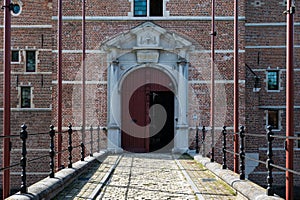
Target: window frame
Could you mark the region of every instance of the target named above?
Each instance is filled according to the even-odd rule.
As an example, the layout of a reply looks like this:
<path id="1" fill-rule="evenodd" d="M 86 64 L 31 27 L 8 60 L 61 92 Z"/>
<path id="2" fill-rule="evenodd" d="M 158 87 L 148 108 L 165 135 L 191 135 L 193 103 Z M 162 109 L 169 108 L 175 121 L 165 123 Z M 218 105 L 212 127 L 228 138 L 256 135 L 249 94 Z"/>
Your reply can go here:
<path id="1" fill-rule="evenodd" d="M 268 69 L 266 73 L 266 88 L 268 92 L 279 92 L 280 90 L 280 70 L 276 69 Z M 277 85 L 276 89 L 273 89 L 269 87 L 269 82 L 270 78 L 269 77 L 269 73 L 274 73 L 274 72 L 278 75 L 276 75 L 277 77 L 276 82 L 277 82 L 276 86 Z"/>
<path id="2" fill-rule="evenodd" d="M 11 49 L 11 63 L 14 64 L 19 64 L 21 61 L 21 54 L 20 50 L 13 49 L 12 51 Z M 18 52 L 18 57 L 17 55 L 18 59 L 19 60 L 15 61 L 13 59 L 13 52 Z"/>
<path id="3" fill-rule="evenodd" d="M 20 86 L 20 107 L 23 108 L 32 108 L 32 87 L 30 86 Z M 23 93 L 25 89 L 30 90 L 25 92 L 29 92 L 29 94 L 26 99 L 24 97 Z M 26 100 L 29 101 L 29 106 L 28 104 L 24 105 L 23 102 Z M 29 99 L 28 97 L 29 95 Z"/>
<path id="4" fill-rule="evenodd" d="M 167 11 L 166 10 L 166 2 L 170 1 L 168 0 L 160 0 L 161 5 L 160 9 L 161 7 L 161 15 L 151 15 L 151 10 L 150 6 L 151 4 L 151 0 L 145 0 L 146 2 L 146 14 L 144 15 L 137 15 L 135 11 L 135 1 L 137 0 L 129 0 L 132 4 L 132 11 L 128 13 L 129 16 L 136 17 L 140 17 L 145 18 L 149 17 L 153 18 L 158 17 L 164 17 L 169 16 L 169 12 Z"/>
<path id="5" fill-rule="evenodd" d="M 36 72 L 37 68 L 37 51 L 35 50 L 26 50 L 25 53 L 25 71 L 28 72 Z M 28 64 L 29 64 L 28 61 L 28 56 L 29 58 L 28 53 L 30 52 L 34 52 L 34 70 L 30 70 Z"/>
<path id="6" fill-rule="evenodd" d="M 266 112 L 266 128 L 269 125 L 273 126 L 272 127 L 272 130 L 277 131 L 281 130 L 281 110 L 277 109 L 268 109 Z M 270 119 L 270 112 L 276 112 L 274 111 L 278 112 L 276 113 L 277 117 L 276 122 L 277 120 L 277 124 L 276 126 L 269 124 Z"/>

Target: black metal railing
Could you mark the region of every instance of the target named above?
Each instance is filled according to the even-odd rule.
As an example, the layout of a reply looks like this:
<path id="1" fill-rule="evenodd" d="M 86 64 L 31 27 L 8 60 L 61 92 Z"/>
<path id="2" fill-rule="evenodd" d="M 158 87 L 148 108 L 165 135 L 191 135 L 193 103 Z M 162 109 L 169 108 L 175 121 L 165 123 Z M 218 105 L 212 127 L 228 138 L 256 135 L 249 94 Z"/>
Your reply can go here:
<path id="1" fill-rule="evenodd" d="M 239 133 L 233 133 L 233 134 L 238 134 L 240 140 L 239 142 L 240 146 L 240 150 L 238 154 L 228 149 L 227 144 L 228 138 L 227 140 L 228 135 L 227 128 L 228 127 L 224 126 L 222 132 L 222 147 L 214 147 L 222 152 L 222 169 L 227 169 L 228 167 L 227 153 L 233 155 L 235 155 L 239 157 L 240 164 L 239 168 L 240 176 L 240 180 L 245 180 L 245 168 L 246 170 L 245 160 L 251 160 L 258 163 L 266 166 L 267 172 L 267 178 L 266 176 L 267 183 L 266 194 L 269 196 L 273 196 L 275 192 L 274 193 L 273 182 L 274 181 L 273 174 L 273 169 L 275 169 L 289 172 L 296 175 L 300 175 L 300 172 L 280 166 L 275 164 L 273 156 L 273 145 L 274 139 L 279 139 L 288 140 L 286 139 L 295 140 L 300 140 L 300 137 L 292 136 L 286 137 L 288 136 L 283 136 L 275 135 L 273 131 L 271 126 L 267 126 L 266 134 L 262 135 L 263 134 L 258 134 L 246 133 L 244 126 L 241 126 Z M 267 148 L 266 155 L 267 160 L 261 160 L 246 156 L 245 141 L 246 137 L 258 137 L 266 139 Z M 202 131 L 204 136 L 202 140 L 202 152 L 205 148 L 205 136 L 206 130 L 204 125 Z M 196 127 L 195 141 L 196 141 L 195 147 L 198 147 L 198 142 L 197 138 L 199 137 L 198 131 L 198 127 Z"/>
<path id="2" fill-rule="evenodd" d="M 21 167 L 21 182 L 20 193 L 27 193 L 27 169 L 30 164 L 35 161 L 41 160 L 41 162 L 49 162 L 49 168 L 50 170 L 49 175 L 50 179 L 55 177 L 55 173 L 65 166 L 60 166 L 55 169 L 55 159 L 58 154 L 66 154 L 65 159 L 68 162 L 67 167 L 72 168 L 74 162 L 79 160 L 84 161 L 87 155 L 93 156 L 95 142 L 97 142 L 97 149 L 100 153 L 100 134 L 101 130 L 105 131 L 106 129 L 99 126 L 95 128 L 91 125 L 89 128 L 74 130 L 71 124 L 69 124 L 68 129 L 60 133 L 55 131 L 55 127 L 51 124 L 49 132 L 41 133 L 28 133 L 27 126 L 23 124 L 19 135 L 0 136 L 0 139 L 9 138 L 14 140 L 14 142 L 19 142 L 16 138 L 21 138 L 21 149 L 20 162 L 16 162 L 8 166 L 0 168 L 0 172 L 14 168 Z M 44 135 L 49 135 L 49 141 L 50 145 L 49 154 L 43 155 L 29 159 L 28 160 L 28 156 L 27 141 L 30 139 L 35 140 L 31 137 L 36 136 L 41 136 Z M 56 147 L 55 139 L 59 133 L 66 136 L 63 139 L 63 147 L 68 147 L 59 151 L 56 151 L 57 145 Z M 86 133 L 89 129 L 90 132 L 89 141 L 86 141 Z M 89 153 L 87 154 L 84 152 L 88 152 L 86 148 L 86 143 L 90 145 Z M 77 138 L 75 141 L 73 135 L 77 133 Z M 81 138 L 79 134 L 83 134 Z M 78 152 L 74 152 L 77 148 Z M 15 157 L 13 157 L 12 160 L 13 162 Z M 74 159 L 75 156 L 79 159 Z M 95 137 L 97 140 L 94 140 Z M 12 144 L 9 145 L 12 147 Z M 94 135 L 98 135 L 96 137 Z"/>

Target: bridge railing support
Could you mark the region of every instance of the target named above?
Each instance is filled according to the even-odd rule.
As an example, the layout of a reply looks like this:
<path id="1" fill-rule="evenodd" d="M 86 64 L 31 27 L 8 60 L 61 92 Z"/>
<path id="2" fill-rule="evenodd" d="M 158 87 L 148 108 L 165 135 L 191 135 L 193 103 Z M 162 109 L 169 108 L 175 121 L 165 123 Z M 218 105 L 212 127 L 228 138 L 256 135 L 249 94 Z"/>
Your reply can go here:
<path id="1" fill-rule="evenodd" d="M 28 135 L 27 130 L 26 132 L 27 127 L 24 123 L 21 127 L 22 129 L 20 133 L 20 137 L 22 140 L 22 155 L 21 159 L 20 164 L 22 168 L 21 179 L 22 180 L 21 185 L 20 192 L 23 193 L 27 193 L 26 174 L 27 156 L 26 158 L 27 152 L 26 145 L 26 141 L 28 137 Z"/>
<path id="2" fill-rule="evenodd" d="M 273 184 L 273 179 L 272 172 L 273 168 L 272 164 L 274 164 L 274 162 L 272 158 L 273 157 L 272 142 L 274 139 L 274 137 L 271 137 L 275 134 L 272 132 L 272 128 L 273 127 L 269 126 L 267 128 L 267 133 L 266 135 L 268 143 L 268 147 L 267 154 L 268 158 L 266 162 L 266 167 L 268 171 L 267 182 L 267 195 L 270 196 L 274 196 L 274 192 L 272 184 Z"/>
<path id="3" fill-rule="evenodd" d="M 245 133 L 244 126 L 241 126 L 240 129 L 240 134 L 239 132 L 240 140 L 240 153 L 239 155 L 240 159 L 240 178 L 241 180 L 245 180 Z"/>
<path id="4" fill-rule="evenodd" d="M 226 155 L 226 137 L 227 133 L 226 126 L 223 126 L 222 134 L 223 136 L 223 149 L 222 147 L 223 155 L 223 160 L 222 169 L 227 169 L 227 163 L 226 165 L 227 160 Z"/>

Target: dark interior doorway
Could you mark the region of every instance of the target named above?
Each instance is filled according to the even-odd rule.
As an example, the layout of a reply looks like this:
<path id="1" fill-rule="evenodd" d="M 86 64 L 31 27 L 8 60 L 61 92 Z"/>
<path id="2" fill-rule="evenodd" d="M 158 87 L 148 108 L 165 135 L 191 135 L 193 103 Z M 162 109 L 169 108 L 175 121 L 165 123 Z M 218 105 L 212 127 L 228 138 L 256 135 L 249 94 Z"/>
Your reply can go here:
<path id="1" fill-rule="evenodd" d="M 174 148 L 173 137 L 174 139 L 174 99 L 175 97 L 173 89 L 169 87 L 173 84 L 168 76 L 160 70 L 153 68 L 142 68 L 132 72 L 127 76 L 122 85 L 121 108 L 121 119 L 122 117 L 121 128 L 122 133 L 121 140 L 121 146 L 125 151 L 142 153 L 147 152 L 152 152 L 160 150 L 169 151 Z M 159 113 L 162 109 L 165 115 L 166 122 L 160 123 Z M 159 118 L 154 118 L 155 115 L 154 110 Z M 158 104 L 161 106 L 154 106 Z M 156 110 L 157 107 L 161 108 Z"/>
<path id="2" fill-rule="evenodd" d="M 174 96 L 173 92 L 169 91 L 151 91 L 150 94 L 150 107 L 156 104 L 160 104 L 166 110 L 167 116 L 166 122 L 161 130 L 156 130 L 156 126 L 154 123 L 150 128 L 150 135 L 154 135 L 150 137 L 150 152 L 157 151 L 171 151 L 174 146 L 173 142 L 174 134 Z M 155 118 L 155 113 L 153 113 L 153 114 Z M 157 134 L 152 134 L 155 133 Z"/>

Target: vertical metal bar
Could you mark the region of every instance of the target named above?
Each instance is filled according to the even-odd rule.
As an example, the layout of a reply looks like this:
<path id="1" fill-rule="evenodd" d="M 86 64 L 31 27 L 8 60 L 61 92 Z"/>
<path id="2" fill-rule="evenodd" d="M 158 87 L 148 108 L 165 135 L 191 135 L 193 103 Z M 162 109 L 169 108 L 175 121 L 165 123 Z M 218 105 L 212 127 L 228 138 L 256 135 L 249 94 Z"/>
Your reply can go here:
<path id="1" fill-rule="evenodd" d="M 72 142 L 72 132 L 73 134 L 72 126 L 73 125 L 69 124 L 68 135 L 69 133 L 69 144 L 68 148 L 69 154 L 69 159 L 68 157 L 69 161 L 68 168 L 72 168 L 72 149 L 73 151 Z"/>
<path id="2" fill-rule="evenodd" d="M 227 169 L 227 166 L 226 161 L 227 163 L 226 156 L 226 137 L 227 133 L 226 126 L 223 126 L 222 135 L 223 133 L 223 150 L 222 148 L 223 152 L 223 160 L 222 169 Z"/>
<path id="3" fill-rule="evenodd" d="M 21 185 L 20 192 L 23 193 L 27 193 L 27 187 L 26 180 L 27 182 L 26 173 L 27 157 L 26 158 L 27 152 L 26 145 L 26 141 L 28 137 L 28 135 L 27 130 L 26 132 L 27 127 L 24 123 L 21 127 L 22 129 L 20 133 L 20 137 L 22 140 L 22 155 L 21 159 L 20 164 L 22 168 L 21 177 Z"/>
<path id="4" fill-rule="evenodd" d="M 196 129 L 195 142 L 196 143 L 195 146 L 196 152 L 198 155 L 199 151 L 199 136 L 198 129 L 198 125 L 196 125 Z"/>
<path id="5" fill-rule="evenodd" d="M 84 140 L 85 142 L 84 132 L 85 130 L 83 129 L 85 129 L 82 125 L 82 130 L 81 128 L 83 138 L 82 139 L 80 146 L 81 146 L 81 161 L 84 161 L 85 155 L 85 145 Z"/>
<path id="6" fill-rule="evenodd" d="M 57 148 L 58 152 L 61 152 L 62 148 L 62 101 L 62 0 L 58 0 L 58 37 L 57 41 L 58 51 L 58 70 L 57 74 L 58 82 L 58 91 L 57 89 L 58 100 L 57 107 L 58 105 L 57 112 L 57 129 L 58 133 L 57 142 Z M 58 153 L 57 160 L 57 166 L 60 170 L 61 166 L 61 153 Z"/>
<path id="7" fill-rule="evenodd" d="M 10 98 L 11 70 L 10 59 L 11 58 L 10 53 L 11 55 L 11 14 L 9 9 L 10 1 L 11 0 L 5 0 L 4 9 L 4 69 L 3 80 L 4 98 L 3 105 L 4 109 L 3 114 L 3 135 L 5 136 L 9 136 L 10 134 Z M 10 138 L 4 138 L 3 141 L 3 166 L 4 168 L 10 166 Z M 5 170 L 4 169 L 2 183 L 3 181 L 3 199 L 7 198 L 9 196 L 10 190 L 10 170 L 9 169 Z"/>
<path id="8" fill-rule="evenodd" d="M 211 150 L 211 162 L 214 162 L 214 154 L 215 140 L 214 136 L 215 128 L 214 118 L 215 110 L 215 69 L 214 61 L 215 63 L 215 38 L 216 34 L 215 29 L 215 0 L 212 0 L 212 6 L 211 32 L 211 104 L 210 108 L 211 116 L 210 120 L 211 130 L 212 139 Z"/>
<path id="9" fill-rule="evenodd" d="M 90 146 L 91 144 L 90 149 L 90 155 L 92 158 L 93 154 L 93 142 L 94 144 L 93 139 L 93 128 L 91 124 L 90 129 Z"/>
<path id="10" fill-rule="evenodd" d="M 205 139 L 206 131 L 205 126 L 203 126 L 202 131 L 202 155 L 204 158 L 205 154 Z"/>
<path id="11" fill-rule="evenodd" d="M 239 159 L 238 155 L 239 147 L 238 140 L 239 140 L 238 136 L 239 126 L 239 74 L 238 55 L 238 48 L 239 50 L 238 43 L 238 0 L 234 0 L 234 154 L 234 172 L 238 174 L 239 168 Z"/>
<path id="12" fill-rule="evenodd" d="M 265 193 L 269 196 L 273 196 L 274 194 L 273 185 L 272 187 L 273 182 L 273 178 L 272 173 L 273 166 L 270 165 L 275 163 L 274 162 L 272 158 L 273 156 L 272 141 L 275 139 L 272 136 L 275 134 L 272 131 L 272 127 L 270 126 L 267 127 L 268 130 L 266 136 L 268 143 L 268 147 L 267 154 L 268 158 L 266 162 L 266 166 L 268 171 L 267 182 L 267 193 Z"/>
<path id="13" fill-rule="evenodd" d="M 291 0 L 287 0 L 287 39 L 286 44 L 287 42 L 286 53 L 286 70 L 287 68 L 286 81 L 286 137 L 294 136 L 294 79 L 294 60 L 293 62 L 294 56 L 294 16 L 294 4 Z M 293 169 L 293 159 L 294 155 L 293 145 L 294 143 L 292 139 L 286 139 L 287 148 L 286 149 L 286 168 Z M 293 200 L 293 175 L 290 171 L 286 171 L 286 200 Z"/>
<path id="14" fill-rule="evenodd" d="M 49 176 L 50 178 L 54 178 L 54 174 L 55 164 L 54 160 L 55 152 L 54 147 L 55 149 L 54 140 L 55 132 L 53 124 L 52 126 L 51 124 L 49 133 L 50 139 L 50 148 L 49 152 L 50 160 L 50 171 Z"/>
<path id="15" fill-rule="evenodd" d="M 85 23 L 85 18 L 86 12 L 85 14 L 86 9 L 85 0 L 82 0 L 82 123 L 83 129 L 82 134 L 83 141 L 85 138 L 86 118 L 86 114 L 85 105 L 86 102 L 85 97 L 86 97 L 85 92 L 85 80 L 86 82 L 85 68 L 86 46 L 85 36 L 86 32 Z M 85 141 L 82 142 L 85 143 Z"/>
<path id="16" fill-rule="evenodd" d="M 100 152 L 100 126 L 99 124 L 97 128 L 98 142 L 98 152 Z"/>
<path id="17" fill-rule="evenodd" d="M 240 159 L 240 180 L 245 180 L 245 135 L 244 126 L 241 126 L 240 129 L 240 138 L 241 142 L 240 147 L 240 155 L 239 153 Z"/>

